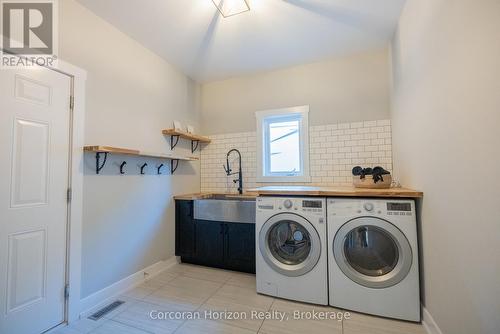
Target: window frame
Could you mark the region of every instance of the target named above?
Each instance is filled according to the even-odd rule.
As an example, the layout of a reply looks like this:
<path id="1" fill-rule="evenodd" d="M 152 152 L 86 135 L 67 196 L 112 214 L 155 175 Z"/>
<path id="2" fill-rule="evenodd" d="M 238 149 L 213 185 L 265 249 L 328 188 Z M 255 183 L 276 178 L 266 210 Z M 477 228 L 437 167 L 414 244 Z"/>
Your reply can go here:
<path id="1" fill-rule="evenodd" d="M 264 183 L 268 182 L 299 183 L 307 183 L 311 182 L 310 172 L 309 141 L 309 127 L 308 122 L 309 106 L 301 106 L 260 111 L 256 112 L 257 126 L 257 173 L 256 178 L 258 182 Z M 268 152 L 270 151 L 269 132 L 269 124 L 282 121 L 292 120 L 292 118 L 298 118 L 299 124 L 299 138 L 300 152 L 301 174 L 286 175 L 286 173 L 271 173 L 269 169 L 270 167 L 270 158 Z"/>

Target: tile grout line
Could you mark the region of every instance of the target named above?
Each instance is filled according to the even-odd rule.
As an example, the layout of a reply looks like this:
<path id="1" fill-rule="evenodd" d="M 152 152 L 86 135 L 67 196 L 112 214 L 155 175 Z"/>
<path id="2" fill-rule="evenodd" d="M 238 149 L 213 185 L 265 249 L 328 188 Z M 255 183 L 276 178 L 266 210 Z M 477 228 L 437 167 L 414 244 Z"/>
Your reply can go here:
<path id="1" fill-rule="evenodd" d="M 225 284 L 226 283 L 222 283 L 222 285 L 218 288 L 201 303 L 193 312 L 195 312 L 199 310 L 205 303 L 221 289 Z M 182 327 L 182 326 L 190 320 L 186 319 L 171 333 L 174 334 Z M 209 282 L 214 282 L 212 281 L 211 281 Z"/>
<path id="2" fill-rule="evenodd" d="M 144 303 L 144 299 L 149 296 L 158 291 L 167 285 L 168 285 L 169 282 L 174 280 L 178 278 L 181 275 L 179 274 L 171 274 L 175 276 L 167 282 L 163 282 L 164 284 L 157 288 L 151 288 L 145 287 L 143 286 L 145 282 L 140 285 L 135 287 L 135 288 L 129 290 L 125 293 L 120 295 L 132 299 L 134 299 L 136 301 L 143 301 Z M 143 297 L 139 298 L 131 297 L 132 296 L 127 296 L 126 293 L 135 289 L 139 288 L 141 287 L 149 290 L 153 290 L 148 294 Z M 157 274 L 158 275 L 162 273 L 167 271 L 168 269 L 165 270 Z"/>
<path id="3" fill-rule="evenodd" d="M 259 295 L 254 288 L 249 288 L 245 286 L 235 285 L 237 284 L 231 284 L 229 283 L 234 276 L 234 275 L 241 274 L 240 272 L 234 272 L 223 284 L 216 292 L 203 303 L 200 307 L 204 305 L 211 298 L 217 294 L 218 290 L 219 290 L 226 286 L 233 287 L 241 289 L 247 289 L 252 291 Z M 225 326 L 226 325 L 240 329 L 251 331 L 254 331 L 250 329 L 245 327 L 241 327 L 239 326 L 234 324 L 230 324 L 222 322 Z M 261 328 L 264 321 L 260 324 L 259 328 L 255 333 L 257 334 L 260 329 Z M 273 297 L 273 301 L 267 309 L 268 312 L 274 302 L 274 298 Z M 249 275 L 256 276 L 253 274 L 247 274 Z M 214 320 L 212 320 L 216 322 L 218 321 Z"/>
<path id="4" fill-rule="evenodd" d="M 128 324 L 123 323 L 119 321 L 113 319 L 109 319 L 109 321 L 113 321 L 114 322 L 125 326 L 131 328 L 136 329 L 142 331 L 146 333 L 152 334 L 156 334 L 155 333 L 145 329 L 141 328 Z M 91 334 L 93 333 L 88 333 Z"/>
<path id="5" fill-rule="evenodd" d="M 344 334 L 344 322 L 345 318 L 344 320 L 344 315 L 342 316 L 341 327 L 341 334 Z M 345 310 L 341 309 L 341 310 L 345 315 Z"/>
<path id="6" fill-rule="evenodd" d="M 229 286 L 238 288 L 242 289 L 246 289 L 248 288 L 241 286 L 233 285 L 228 283 L 230 279 L 221 287 L 221 288 L 225 286 Z M 226 324 L 232 327 L 236 327 L 236 328 L 250 331 L 254 331 L 250 329 L 245 327 L 241 327 L 237 325 L 230 324 Z M 255 333 L 256 334 L 258 334 L 265 320 L 264 319 Z M 269 311 L 274 303 L 275 299 L 276 298 L 272 298 L 273 300 L 269 307 L 268 306 L 267 311 Z M 255 289 L 247 289 L 253 291 Z M 256 291 L 254 292 L 258 295 L 259 295 Z"/>
<path id="7" fill-rule="evenodd" d="M 277 299 L 273 297 L 273 301 L 272 302 L 268 308 L 267 310 L 268 312 L 271 311 L 272 307 L 276 301 Z M 259 327 L 259 330 L 258 328 L 257 333 L 260 333 L 261 330 L 266 320 L 267 319 L 264 319 Z"/>

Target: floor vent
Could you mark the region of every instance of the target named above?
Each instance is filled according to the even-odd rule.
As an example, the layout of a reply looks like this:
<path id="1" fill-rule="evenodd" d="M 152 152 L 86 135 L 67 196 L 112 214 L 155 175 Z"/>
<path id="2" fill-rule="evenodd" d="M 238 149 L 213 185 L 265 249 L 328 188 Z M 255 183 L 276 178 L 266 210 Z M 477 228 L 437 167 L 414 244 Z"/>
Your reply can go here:
<path id="1" fill-rule="evenodd" d="M 96 321 L 120 306 L 121 305 L 125 303 L 124 301 L 120 301 L 118 300 L 106 306 L 88 317 L 88 319 Z"/>

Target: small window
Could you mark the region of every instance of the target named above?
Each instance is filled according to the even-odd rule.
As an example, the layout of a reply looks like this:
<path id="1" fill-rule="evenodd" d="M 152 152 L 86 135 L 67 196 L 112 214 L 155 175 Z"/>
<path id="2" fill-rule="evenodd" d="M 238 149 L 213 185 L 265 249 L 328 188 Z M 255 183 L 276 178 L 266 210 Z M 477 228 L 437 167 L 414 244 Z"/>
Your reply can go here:
<path id="1" fill-rule="evenodd" d="M 258 170 L 258 182 L 310 182 L 309 169 L 308 118 L 309 106 L 297 107 L 257 112 L 258 146 L 257 166 Z"/>

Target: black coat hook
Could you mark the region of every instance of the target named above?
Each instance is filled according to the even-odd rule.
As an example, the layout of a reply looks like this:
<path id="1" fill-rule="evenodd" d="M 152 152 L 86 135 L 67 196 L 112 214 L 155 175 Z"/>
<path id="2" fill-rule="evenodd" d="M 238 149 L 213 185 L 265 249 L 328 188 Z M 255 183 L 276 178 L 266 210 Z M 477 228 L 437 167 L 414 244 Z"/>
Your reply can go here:
<path id="1" fill-rule="evenodd" d="M 123 161 L 120 166 L 120 174 L 125 174 L 124 169 L 123 171 L 124 166 L 128 163 L 125 161 Z"/>
<path id="2" fill-rule="evenodd" d="M 142 175 L 146 174 L 144 172 L 144 168 L 148 166 L 148 165 L 149 164 L 145 163 L 140 167 L 141 171 L 141 173 L 140 171 L 141 175 Z"/>
<path id="3" fill-rule="evenodd" d="M 161 168 L 165 165 L 163 163 L 161 164 L 157 167 L 157 174 L 160 175 L 161 173 Z"/>

